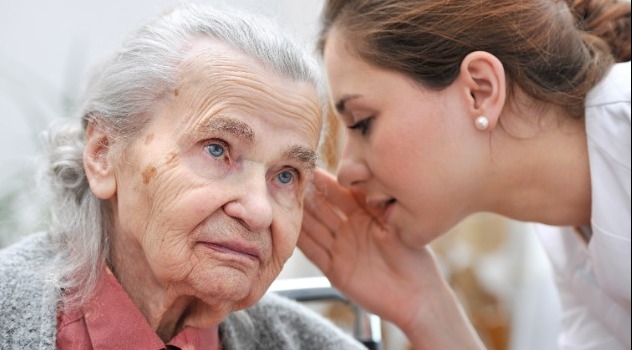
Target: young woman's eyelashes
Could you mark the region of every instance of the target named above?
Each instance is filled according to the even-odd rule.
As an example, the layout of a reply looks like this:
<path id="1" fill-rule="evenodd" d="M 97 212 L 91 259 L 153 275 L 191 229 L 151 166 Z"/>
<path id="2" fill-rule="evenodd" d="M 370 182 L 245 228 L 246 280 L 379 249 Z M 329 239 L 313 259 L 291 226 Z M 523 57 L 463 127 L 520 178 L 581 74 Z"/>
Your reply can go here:
<path id="1" fill-rule="evenodd" d="M 356 130 L 361 132 L 361 134 L 366 136 L 370 132 L 370 128 L 373 118 L 374 117 L 368 117 L 363 119 L 362 119 L 350 126 L 348 128 L 352 130 Z"/>

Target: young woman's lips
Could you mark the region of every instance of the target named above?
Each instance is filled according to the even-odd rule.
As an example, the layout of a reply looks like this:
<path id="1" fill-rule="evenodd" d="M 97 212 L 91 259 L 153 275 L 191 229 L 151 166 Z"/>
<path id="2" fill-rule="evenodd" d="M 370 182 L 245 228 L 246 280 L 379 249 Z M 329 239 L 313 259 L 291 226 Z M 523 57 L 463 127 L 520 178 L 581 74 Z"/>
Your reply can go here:
<path id="1" fill-rule="evenodd" d="M 388 223 L 391 217 L 396 203 L 396 199 L 389 199 L 391 200 L 387 200 L 384 204 L 384 209 L 382 213 L 382 218 L 385 223 Z"/>
<path id="2" fill-rule="evenodd" d="M 388 223 L 392 215 L 393 210 L 395 205 L 397 201 L 393 198 L 376 198 L 367 201 L 367 204 L 377 209 L 380 214 L 380 218 L 383 223 Z"/>

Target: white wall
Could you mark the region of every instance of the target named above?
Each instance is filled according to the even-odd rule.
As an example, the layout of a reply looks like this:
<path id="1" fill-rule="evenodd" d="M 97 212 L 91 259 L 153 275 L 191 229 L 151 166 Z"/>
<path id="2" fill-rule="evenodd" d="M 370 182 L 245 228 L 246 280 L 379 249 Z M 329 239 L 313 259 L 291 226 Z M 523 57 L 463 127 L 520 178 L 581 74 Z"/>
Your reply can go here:
<path id="1" fill-rule="evenodd" d="M 44 126 L 41 120 L 57 117 L 64 112 L 65 98 L 75 98 L 83 86 L 89 67 L 118 47 L 126 35 L 134 29 L 144 20 L 160 12 L 168 6 L 176 3 L 176 0 L 115 0 L 103 1 L 59 0 L 55 1 L 25 0 L 16 1 L 2 0 L 0 7 L 0 180 L 14 171 L 24 155 L 32 155 L 36 150 L 30 139 L 34 130 Z M 318 14 L 322 5 L 321 0 L 272 0 L 268 1 L 246 0 L 234 0 L 229 2 L 211 1 L 205 2 L 222 5 L 226 3 L 279 18 L 288 30 L 304 42 L 313 42 L 317 26 Z"/>

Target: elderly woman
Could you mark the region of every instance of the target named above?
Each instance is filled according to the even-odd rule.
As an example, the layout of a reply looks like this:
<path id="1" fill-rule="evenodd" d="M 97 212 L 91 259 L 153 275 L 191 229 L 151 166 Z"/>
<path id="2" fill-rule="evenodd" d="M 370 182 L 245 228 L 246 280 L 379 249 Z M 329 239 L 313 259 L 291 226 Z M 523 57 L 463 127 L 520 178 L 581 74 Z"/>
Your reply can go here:
<path id="1" fill-rule="evenodd" d="M 0 349 L 288 349 L 362 349 L 358 343 L 319 316 L 290 301 L 264 294 L 294 250 L 301 224 L 304 190 L 314 168 L 321 127 L 321 107 L 316 68 L 310 57 L 268 24 L 245 15 L 189 6 L 177 8 L 143 27 L 96 75 L 80 110 L 81 124 L 53 128 L 49 133 L 51 148 L 49 171 L 55 199 L 50 230 L 27 238 L 0 252 Z"/>

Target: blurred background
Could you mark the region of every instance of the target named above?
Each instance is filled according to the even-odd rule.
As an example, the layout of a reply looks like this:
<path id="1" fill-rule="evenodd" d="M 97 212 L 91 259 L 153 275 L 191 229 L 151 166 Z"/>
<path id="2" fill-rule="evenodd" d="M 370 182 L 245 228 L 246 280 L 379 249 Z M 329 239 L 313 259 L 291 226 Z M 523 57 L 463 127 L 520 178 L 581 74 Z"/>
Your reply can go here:
<path id="1" fill-rule="evenodd" d="M 46 227 L 46 203 L 36 186 L 37 161 L 41 151 L 39 133 L 54 119 L 70 116 L 85 84 L 91 67 L 117 48 L 126 36 L 146 19 L 161 12 L 177 1 L 165 0 L 119 0 L 99 1 L 71 0 L 44 1 L 26 0 L 16 1 L 0 0 L 0 248 L 14 242 L 24 235 Z M 444 273 L 456 291 L 477 330 L 490 349 L 556 349 L 556 335 L 559 328 L 559 302 L 555 293 L 548 262 L 529 226 L 491 215 L 481 214 L 470 218 L 433 244 Z M 299 40 L 312 47 L 317 33 L 322 0 L 234 0 L 227 2 L 209 0 L 196 2 L 244 8 L 276 19 Z M 320 272 L 297 250 L 279 278 L 284 279 L 320 276 Z M 383 350 L 409 350 L 409 345 L 399 331 L 386 322 L 382 322 Z M 332 304 L 319 306 L 318 310 L 344 328 L 348 328 L 351 312 Z"/>

